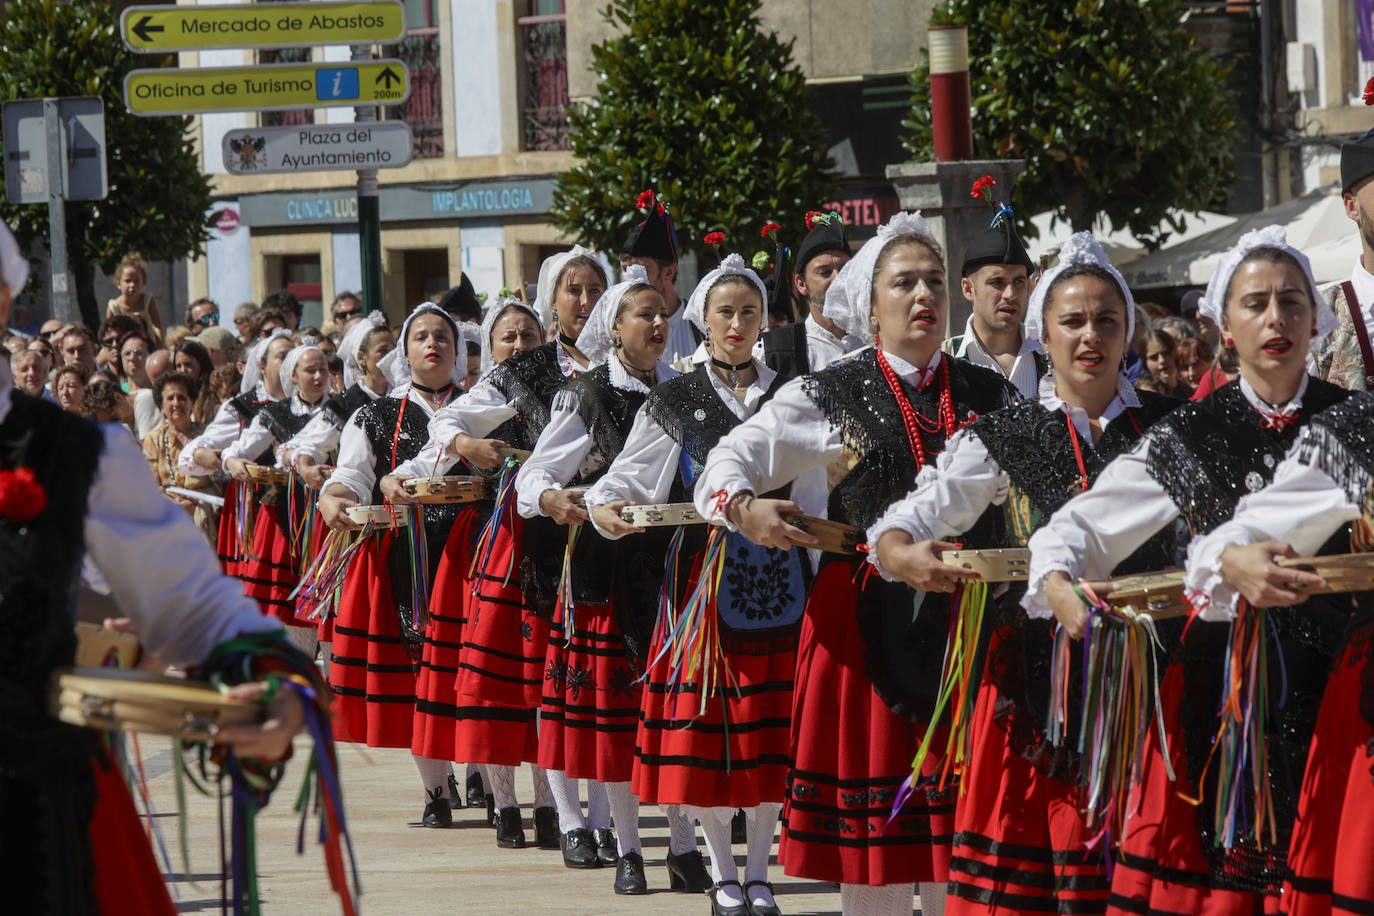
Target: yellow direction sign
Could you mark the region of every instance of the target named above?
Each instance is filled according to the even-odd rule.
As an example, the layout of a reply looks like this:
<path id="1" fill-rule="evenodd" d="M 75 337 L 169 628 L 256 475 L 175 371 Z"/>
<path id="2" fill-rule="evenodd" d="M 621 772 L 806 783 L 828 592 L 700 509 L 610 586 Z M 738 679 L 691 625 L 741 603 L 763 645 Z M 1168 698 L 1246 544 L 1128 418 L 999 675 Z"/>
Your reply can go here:
<path id="1" fill-rule="evenodd" d="M 376 61 L 309 64 L 277 64 L 254 66 L 194 69 L 159 68 L 134 70 L 126 75 L 124 85 L 125 105 L 132 114 L 143 116 L 178 115 L 217 111 L 264 111 L 351 105 L 397 104 L 409 97 L 410 85 L 408 66 L 399 60 L 385 59 Z"/>
<path id="2" fill-rule="evenodd" d="M 125 44 L 135 52 L 154 53 L 223 48 L 294 47 L 340 44 L 375 44 L 399 41 L 405 33 L 405 14 L 400 0 L 375 0 L 371 2 L 337 2 L 322 0 L 318 2 L 184 6 L 168 5 L 129 6 L 121 15 L 120 30 Z"/>

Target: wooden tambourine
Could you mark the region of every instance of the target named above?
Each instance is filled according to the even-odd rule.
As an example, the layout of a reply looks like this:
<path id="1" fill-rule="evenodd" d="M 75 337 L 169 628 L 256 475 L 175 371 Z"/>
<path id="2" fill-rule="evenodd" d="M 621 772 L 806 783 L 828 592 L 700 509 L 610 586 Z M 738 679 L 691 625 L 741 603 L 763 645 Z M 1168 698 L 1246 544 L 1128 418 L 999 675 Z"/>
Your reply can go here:
<path id="1" fill-rule="evenodd" d="M 424 478 L 411 478 L 403 481 L 402 488 L 420 504 L 445 504 L 474 502 L 493 498 L 489 480 L 479 477 L 450 475 Z"/>
<path id="2" fill-rule="evenodd" d="M 705 519 L 701 518 L 692 503 L 666 503 L 623 507 L 620 518 L 638 527 L 657 527 L 704 523 Z"/>
<path id="3" fill-rule="evenodd" d="M 75 626 L 77 644 L 74 659 L 75 666 L 89 668 L 102 668 L 112 663 L 120 668 L 132 668 L 138 663 L 141 649 L 137 635 L 87 622 L 78 622 Z"/>
<path id="4" fill-rule="evenodd" d="M 226 698 L 207 683 L 123 669 L 77 667 L 55 671 L 50 697 L 50 709 L 58 719 L 69 724 L 105 730 L 129 731 L 165 735 L 187 741 L 200 742 L 213 740 L 223 725 L 256 723 L 263 719 L 263 704 Z"/>
<path id="5" fill-rule="evenodd" d="M 1138 613 L 1145 614 L 1155 619 L 1166 619 L 1187 615 L 1189 610 L 1183 595 L 1185 570 L 1168 571 L 1120 577 L 1108 580 L 1106 593 L 1098 592 L 1108 604 L 1122 606 L 1129 606 Z"/>
<path id="6" fill-rule="evenodd" d="M 784 521 L 817 538 L 817 544 L 792 543 L 810 549 L 817 549 L 827 552 L 851 555 L 858 554 L 860 546 L 864 543 L 865 534 L 863 530 L 851 525 L 798 513 L 785 512 L 780 515 Z"/>
<path id="7" fill-rule="evenodd" d="M 259 485 L 286 486 L 289 482 L 289 473 L 279 468 L 249 463 L 246 467 L 246 473 L 251 481 Z"/>
<path id="8" fill-rule="evenodd" d="M 374 528 L 392 528 L 409 527 L 409 515 L 403 508 L 385 505 L 370 505 L 346 507 L 345 512 L 352 521 L 360 525 L 365 525 L 370 522 Z"/>
<path id="9" fill-rule="evenodd" d="M 1005 548 L 1001 549 L 968 549 L 942 552 L 941 558 L 944 563 L 977 572 L 983 582 L 1023 582 L 1028 578 L 1029 550 L 1025 548 Z"/>
<path id="10" fill-rule="evenodd" d="M 1330 594 L 1374 590 L 1374 553 L 1351 553 L 1345 554 L 1298 558 L 1276 558 L 1277 566 L 1315 573 L 1327 581 L 1325 588 L 1310 588 L 1303 586 L 1292 586 L 1293 590 L 1306 592 L 1310 594 Z"/>
<path id="11" fill-rule="evenodd" d="M 502 446 L 497 449 L 498 455 L 501 459 L 512 458 L 519 463 L 527 461 L 531 454 L 530 450 L 512 448 L 506 446 Z"/>

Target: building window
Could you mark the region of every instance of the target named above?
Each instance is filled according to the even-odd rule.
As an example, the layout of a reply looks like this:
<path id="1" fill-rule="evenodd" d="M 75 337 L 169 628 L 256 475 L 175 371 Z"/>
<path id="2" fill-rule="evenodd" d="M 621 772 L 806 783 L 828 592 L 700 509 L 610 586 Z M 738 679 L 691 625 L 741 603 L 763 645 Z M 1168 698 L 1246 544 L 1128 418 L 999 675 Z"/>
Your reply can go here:
<path id="1" fill-rule="evenodd" d="M 313 109 L 298 109 L 283 111 L 266 111 L 260 113 L 260 126 L 266 127 L 285 126 L 293 126 L 313 124 L 315 120 Z M 262 50 L 258 52 L 259 64 L 294 63 L 309 63 L 311 59 L 311 48 L 306 47 Z"/>
<path id="2" fill-rule="evenodd" d="M 321 258 L 319 254 L 295 254 L 280 256 L 281 287 L 295 294 L 302 305 L 302 327 L 319 327 L 323 317 L 323 301 Z"/>
<path id="3" fill-rule="evenodd" d="M 407 29 L 405 38 L 397 45 L 384 47 L 384 56 L 400 59 L 408 66 L 410 73 L 410 95 L 404 104 L 383 108 L 383 118 L 389 120 L 404 120 L 410 125 L 413 136 L 413 154 L 415 158 L 435 158 L 443 155 L 442 80 L 439 33 L 436 0 L 404 0 Z"/>
<path id="4" fill-rule="evenodd" d="M 520 77 L 523 148 L 527 150 L 565 150 L 570 148 L 567 107 L 569 103 L 566 46 L 566 21 L 565 0 L 528 0 L 529 14 L 517 20 L 523 59 Z"/>

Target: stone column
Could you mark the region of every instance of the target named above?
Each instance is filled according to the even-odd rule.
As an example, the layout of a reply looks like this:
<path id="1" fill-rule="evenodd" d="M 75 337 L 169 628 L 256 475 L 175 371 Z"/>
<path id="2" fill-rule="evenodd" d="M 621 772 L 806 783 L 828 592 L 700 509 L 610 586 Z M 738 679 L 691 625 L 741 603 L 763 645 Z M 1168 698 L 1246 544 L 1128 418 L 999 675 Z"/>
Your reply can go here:
<path id="1" fill-rule="evenodd" d="M 996 210 L 985 199 L 971 197 L 971 189 L 976 179 L 990 174 L 996 182 L 992 198 L 1001 201 L 1009 200 L 1016 176 L 1025 169 L 1025 161 L 1015 159 L 945 162 L 917 162 L 888 165 L 885 174 L 895 187 L 902 209 L 920 211 L 945 250 L 950 304 L 947 334 L 960 334 L 971 311 L 971 304 L 963 298 L 960 288 L 960 268 L 967 243 L 978 233 L 988 226 Z"/>

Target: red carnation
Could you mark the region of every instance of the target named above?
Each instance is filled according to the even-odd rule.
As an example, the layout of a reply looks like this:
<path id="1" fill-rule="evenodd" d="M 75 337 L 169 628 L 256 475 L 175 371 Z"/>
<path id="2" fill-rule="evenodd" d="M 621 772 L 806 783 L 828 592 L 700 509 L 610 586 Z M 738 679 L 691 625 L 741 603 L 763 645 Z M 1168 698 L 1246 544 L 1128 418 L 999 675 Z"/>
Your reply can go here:
<path id="1" fill-rule="evenodd" d="M 724 244 L 726 240 L 726 234 L 722 231 L 714 231 L 706 234 L 703 239 L 703 242 L 708 245 L 717 246 Z"/>
<path id="2" fill-rule="evenodd" d="M 825 215 L 824 211 L 807 211 L 805 215 L 805 224 L 808 231 L 814 228 L 814 223 L 817 218 Z"/>
<path id="3" fill-rule="evenodd" d="M 762 228 L 760 234 L 761 238 L 767 238 L 770 232 L 773 232 L 781 229 L 780 225 L 774 222 L 767 222 Z"/>
<path id="4" fill-rule="evenodd" d="M 1366 106 L 1374 105 L 1374 76 L 1366 84 L 1363 91 L 1363 101 Z"/>
<path id="5" fill-rule="evenodd" d="M 652 206 L 655 201 L 655 193 L 652 189 L 648 189 L 641 192 L 636 199 L 636 208 L 643 209 Z"/>
<path id="6" fill-rule="evenodd" d="M 22 467 L 13 471 L 0 471 L 0 517 L 19 522 L 29 521 L 41 513 L 46 506 L 47 499 L 45 491 L 30 468 Z"/>
<path id="7" fill-rule="evenodd" d="M 976 198 L 989 198 L 988 190 L 997 184 L 994 178 L 990 175 L 986 175 L 976 180 L 972 186 L 971 197 Z"/>

